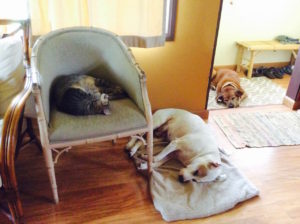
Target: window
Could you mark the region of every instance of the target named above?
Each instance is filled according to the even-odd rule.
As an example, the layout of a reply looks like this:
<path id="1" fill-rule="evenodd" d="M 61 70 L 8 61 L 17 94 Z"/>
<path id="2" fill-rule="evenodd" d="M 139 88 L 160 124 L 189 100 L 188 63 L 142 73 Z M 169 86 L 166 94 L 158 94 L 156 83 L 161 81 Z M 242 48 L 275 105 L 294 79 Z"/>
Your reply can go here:
<path id="1" fill-rule="evenodd" d="M 28 1 L 26 0 L 8 0 L 10 1 L 4 0 L 0 0 L 0 19 L 4 19 L 21 20 L 25 20 L 29 18 L 28 11 Z"/>
<path id="2" fill-rule="evenodd" d="M 166 0 L 167 7 L 166 14 L 166 27 L 165 25 L 166 31 L 165 29 L 166 35 L 166 40 L 168 41 L 172 41 L 174 40 L 175 30 L 176 19 L 177 5 L 177 0 Z"/>

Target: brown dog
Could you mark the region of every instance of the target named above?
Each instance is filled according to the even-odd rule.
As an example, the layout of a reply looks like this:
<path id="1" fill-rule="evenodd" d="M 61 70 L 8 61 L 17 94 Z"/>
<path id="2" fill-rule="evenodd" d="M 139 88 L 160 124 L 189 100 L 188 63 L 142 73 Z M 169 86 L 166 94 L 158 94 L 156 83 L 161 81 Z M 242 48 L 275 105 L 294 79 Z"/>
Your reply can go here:
<path id="1" fill-rule="evenodd" d="M 238 75 L 235 71 L 228 69 L 221 69 L 213 72 L 211 82 L 211 88 L 215 90 L 216 90 L 217 94 L 216 98 L 216 102 L 225 104 L 228 108 L 231 108 L 238 107 L 240 103 L 243 99 L 247 97 L 247 95 L 243 89 L 240 85 L 240 80 Z"/>

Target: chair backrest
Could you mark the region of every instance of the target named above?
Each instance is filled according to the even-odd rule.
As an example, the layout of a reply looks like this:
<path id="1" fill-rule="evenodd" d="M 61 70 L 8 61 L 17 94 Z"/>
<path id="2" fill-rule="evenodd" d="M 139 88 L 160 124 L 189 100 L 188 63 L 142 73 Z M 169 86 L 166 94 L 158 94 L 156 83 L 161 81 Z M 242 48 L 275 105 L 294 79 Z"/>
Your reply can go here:
<path id="1" fill-rule="evenodd" d="M 81 74 L 85 74 L 104 78 L 114 82 L 123 87 L 130 97 L 142 111 L 145 111 L 143 101 L 140 80 L 143 74 L 137 65 L 134 58 L 129 50 L 119 37 L 112 33 L 98 28 L 78 27 L 73 27 L 50 32 L 46 35 L 39 38 L 34 46 L 31 59 L 33 72 L 37 77 L 40 86 L 42 101 L 46 120 L 49 124 L 50 116 L 50 97 L 51 85 L 55 78 L 60 75 Z"/>

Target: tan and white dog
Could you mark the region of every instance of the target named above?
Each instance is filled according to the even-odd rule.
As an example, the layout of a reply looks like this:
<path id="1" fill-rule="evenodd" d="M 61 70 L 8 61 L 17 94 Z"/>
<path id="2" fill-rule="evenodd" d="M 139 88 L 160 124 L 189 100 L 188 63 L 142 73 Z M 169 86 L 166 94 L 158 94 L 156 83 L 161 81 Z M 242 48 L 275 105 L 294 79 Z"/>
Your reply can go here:
<path id="1" fill-rule="evenodd" d="M 155 112 L 153 116 L 153 128 L 155 136 L 164 137 L 169 143 L 161 152 L 154 156 L 154 167 L 158 167 L 170 159 L 174 158 L 180 161 L 184 166 L 179 173 L 179 181 L 182 182 L 192 181 L 199 182 L 210 182 L 219 178 L 221 174 L 221 168 L 220 166 L 221 162 L 219 149 L 213 136 L 207 124 L 198 116 L 187 111 L 179 109 L 162 109 Z M 125 148 L 132 149 L 135 151 L 142 145 L 140 141 L 132 138 Z"/>
<path id="2" fill-rule="evenodd" d="M 247 95 L 244 90 L 241 86 L 240 83 L 240 79 L 238 75 L 235 71 L 228 69 L 219 69 L 218 71 L 214 71 L 212 75 L 211 84 L 211 88 L 217 91 L 216 100 L 217 102 L 225 104 L 228 108 L 231 108 L 238 107 L 243 99 L 247 97 Z"/>

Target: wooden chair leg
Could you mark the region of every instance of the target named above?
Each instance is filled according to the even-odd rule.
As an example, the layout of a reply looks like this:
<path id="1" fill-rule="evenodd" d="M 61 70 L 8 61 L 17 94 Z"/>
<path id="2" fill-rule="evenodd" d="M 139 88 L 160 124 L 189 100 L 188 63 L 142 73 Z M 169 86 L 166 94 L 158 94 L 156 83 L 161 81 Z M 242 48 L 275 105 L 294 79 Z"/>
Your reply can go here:
<path id="1" fill-rule="evenodd" d="M 21 224 L 25 223 L 24 221 L 23 212 L 21 208 L 22 208 L 20 199 L 19 194 L 18 192 L 15 192 L 16 196 L 17 199 L 9 201 L 8 200 L 8 205 L 10 212 L 11 218 L 13 222 L 13 223 L 17 224 Z"/>
<path id="2" fill-rule="evenodd" d="M 243 60 L 244 48 L 241 46 L 238 47 L 237 62 L 237 68 L 236 72 L 239 73 L 241 70 L 242 62 Z"/>
<path id="3" fill-rule="evenodd" d="M 15 161 L 14 157 L 16 152 L 15 147 L 4 147 L 1 156 L 3 156 L 2 160 L 1 169 L 1 173 L 2 185 L 3 185 L 0 189 L 0 200 L 4 198 L 7 203 L 9 212 L 9 217 L 13 222 L 14 223 L 24 223 L 23 218 L 23 211 L 20 196 L 18 189 L 17 180 L 14 167 L 15 167 Z"/>
<path id="4" fill-rule="evenodd" d="M 32 123 L 32 119 L 27 117 L 25 119 L 26 124 L 26 128 L 24 132 L 22 134 L 22 125 L 20 125 L 21 129 L 20 127 L 19 134 L 20 138 L 18 140 L 18 146 L 15 155 L 16 159 L 18 156 L 21 148 L 28 144 L 35 143 L 39 150 L 42 152 L 42 148 L 41 144 L 39 140 L 34 132 Z M 24 140 L 24 139 L 27 134 L 29 136 L 29 140 L 25 141 Z M 24 120 L 22 119 L 21 119 L 22 121 Z"/>
<path id="5" fill-rule="evenodd" d="M 153 156 L 153 132 L 152 130 L 147 133 L 147 147 L 148 163 L 148 169 L 149 177 L 152 172 Z"/>
<path id="6" fill-rule="evenodd" d="M 30 142 L 35 141 L 35 143 L 40 151 L 42 152 L 42 148 L 41 144 L 36 135 L 34 132 L 32 123 L 32 119 L 31 118 L 27 118 L 26 116 L 26 120 L 27 130 L 26 130 L 30 138 Z"/>
<path id="7" fill-rule="evenodd" d="M 1 201 L 0 206 L 0 210 L 12 223 L 17 224 L 22 224 L 24 223 L 23 212 L 19 194 L 18 191 L 3 189 L 5 188 L 1 188 L 1 194 L 0 199 Z"/>
<path id="8" fill-rule="evenodd" d="M 250 56 L 249 67 L 247 75 L 247 79 L 248 77 L 250 79 L 252 76 L 254 61 L 254 51 L 250 51 Z"/>
<path id="9" fill-rule="evenodd" d="M 45 147 L 44 149 L 43 147 L 43 151 L 46 167 L 48 171 L 48 174 L 51 186 L 53 197 L 55 203 L 56 205 L 59 201 L 58 193 L 57 188 L 55 173 L 54 164 L 52 155 L 52 151 L 51 148 L 49 148 Z"/>

